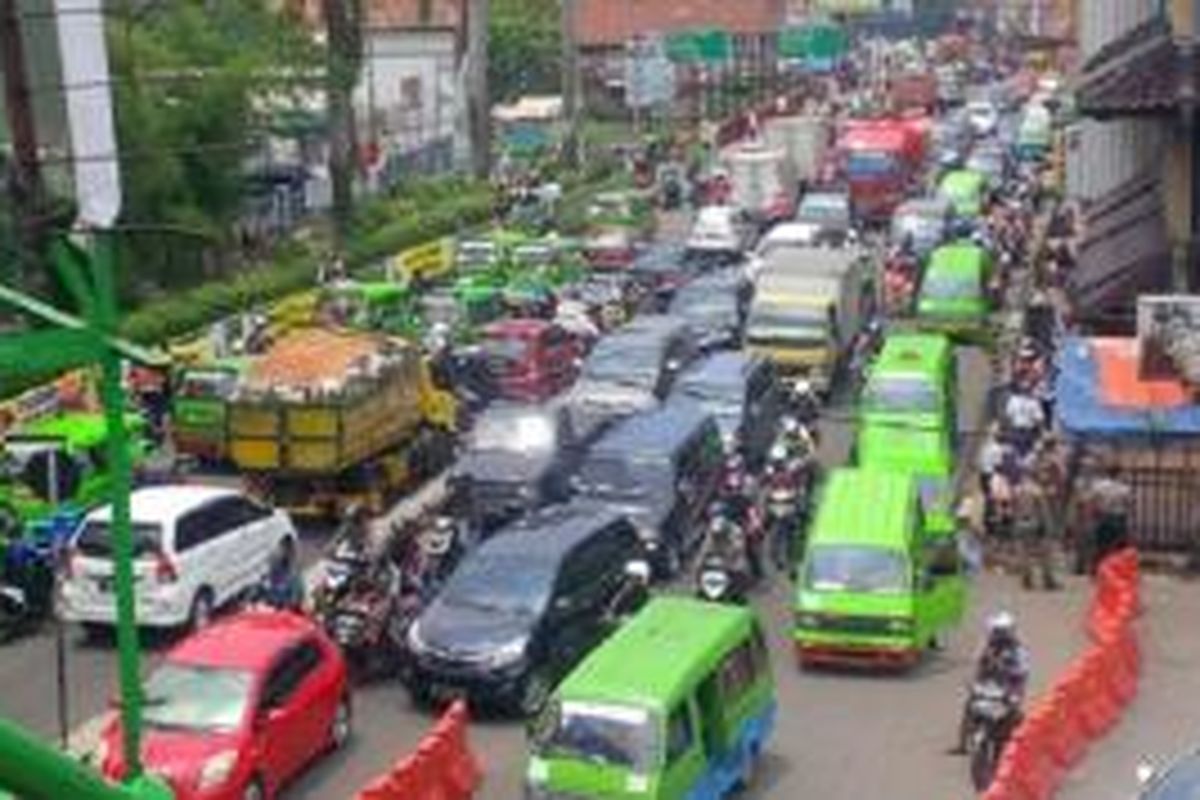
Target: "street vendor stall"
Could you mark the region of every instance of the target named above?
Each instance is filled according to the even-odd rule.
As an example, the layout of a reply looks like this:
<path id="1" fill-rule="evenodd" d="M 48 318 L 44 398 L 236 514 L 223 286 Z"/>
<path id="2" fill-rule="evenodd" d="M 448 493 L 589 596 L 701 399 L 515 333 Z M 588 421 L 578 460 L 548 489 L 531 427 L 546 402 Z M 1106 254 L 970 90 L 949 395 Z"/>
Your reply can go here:
<path id="1" fill-rule="evenodd" d="M 1080 467 L 1090 461 L 1119 469 L 1119 477 L 1134 490 L 1130 529 L 1134 544 L 1143 550 L 1200 553 L 1200 409 L 1189 388 L 1175 379 L 1147 380 L 1139 376 L 1137 339 L 1129 338 L 1068 338 L 1061 351 L 1055 393 L 1057 418 L 1070 446 L 1075 489 L 1081 484 Z"/>

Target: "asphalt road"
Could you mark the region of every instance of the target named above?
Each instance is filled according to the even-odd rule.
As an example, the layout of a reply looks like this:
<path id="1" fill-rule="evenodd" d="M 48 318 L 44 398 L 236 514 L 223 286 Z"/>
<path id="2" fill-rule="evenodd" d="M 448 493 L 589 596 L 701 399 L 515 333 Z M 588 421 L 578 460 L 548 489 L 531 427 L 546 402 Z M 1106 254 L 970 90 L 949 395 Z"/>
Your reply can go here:
<path id="1" fill-rule="evenodd" d="M 1076 581 L 1065 594 L 1031 595 L 1020 592 L 1011 578 L 987 574 L 978 579 L 968 623 L 945 647 L 910 674 L 881 676 L 852 673 L 800 673 L 793 664 L 789 637 L 790 588 L 778 580 L 755 600 L 768 623 L 782 714 L 760 781 L 748 797 L 790 797 L 855 798 L 885 795 L 900 798 L 956 798 L 969 796 L 965 762 L 943 754 L 952 737 L 982 617 L 1002 606 L 1016 611 L 1035 654 L 1035 685 L 1045 683 L 1083 643 L 1076 623 L 1086 600 L 1086 587 Z M 411 709 L 404 689 L 393 681 L 360 688 L 355 697 L 356 731 L 350 747 L 314 767 L 286 791 L 285 800 L 323 800 L 352 797 L 355 791 L 416 745 L 431 722 L 427 714 Z M 48 737 L 57 735 L 54 635 L 49 631 L 0 650 L 0 713 Z M 71 723 L 77 725 L 103 712 L 115 682 L 115 654 L 110 646 L 85 644 L 75 630 L 66 632 Z M 521 723 L 488 721 L 474 724 L 471 739 L 486 768 L 483 800 L 518 799 L 524 762 L 524 735 Z M 964 457 L 974 448 L 969 433 L 979 430 L 989 371 L 985 353 L 968 349 L 960 354 L 960 429 L 965 432 Z M 836 408 L 824 425 L 822 460 L 827 464 L 843 463 L 850 443 L 848 414 Z M 162 640 L 152 643 L 150 657 L 165 644 Z"/>

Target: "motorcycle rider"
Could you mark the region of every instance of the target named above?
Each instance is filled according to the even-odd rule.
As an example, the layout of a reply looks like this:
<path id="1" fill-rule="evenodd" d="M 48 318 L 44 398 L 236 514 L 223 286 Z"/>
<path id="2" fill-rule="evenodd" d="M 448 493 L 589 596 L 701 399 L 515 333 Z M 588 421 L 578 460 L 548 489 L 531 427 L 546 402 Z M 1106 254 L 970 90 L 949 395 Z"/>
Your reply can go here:
<path id="1" fill-rule="evenodd" d="M 627 563 L 624 570 L 625 580 L 611 600 L 605 613 L 605 619 L 614 622 L 619 622 L 635 614 L 646 602 L 650 596 L 649 589 L 652 571 L 649 563 L 643 560 L 634 560 Z"/>
<path id="2" fill-rule="evenodd" d="M 766 473 L 772 489 L 777 487 L 790 489 L 792 511 L 789 517 L 784 519 L 772 518 L 773 527 L 769 533 L 771 537 L 771 558 L 777 569 L 782 572 L 790 568 L 793 554 L 794 529 L 798 522 L 801 494 L 807 491 L 807 454 L 794 452 L 782 441 L 774 445 L 767 456 Z"/>
<path id="3" fill-rule="evenodd" d="M 974 675 L 974 684 L 994 683 L 1002 687 L 1008 694 L 1011 702 L 1018 710 L 1023 703 L 1028 682 L 1030 667 L 1028 652 L 1018 637 L 1015 618 L 1009 611 L 1002 611 L 990 617 L 987 623 L 987 636 L 976 660 Z M 951 752 L 955 754 L 965 754 L 970 725 L 970 703 L 968 698 L 961 718 L 956 745 Z"/>
<path id="4" fill-rule="evenodd" d="M 282 546 L 272 555 L 267 573 L 258 591 L 258 601 L 278 610 L 301 611 L 304 603 L 304 585 L 294 566 L 294 547 Z"/>
<path id="5" fill-rule="evenodd" d="M 798 378 L 792 386 L 791 397 L 796 416 L 793 420 L 808 426 L 814 425 L 819 418 L 821 405 L 815 389 L 811 382 L 805 378 Z"/>

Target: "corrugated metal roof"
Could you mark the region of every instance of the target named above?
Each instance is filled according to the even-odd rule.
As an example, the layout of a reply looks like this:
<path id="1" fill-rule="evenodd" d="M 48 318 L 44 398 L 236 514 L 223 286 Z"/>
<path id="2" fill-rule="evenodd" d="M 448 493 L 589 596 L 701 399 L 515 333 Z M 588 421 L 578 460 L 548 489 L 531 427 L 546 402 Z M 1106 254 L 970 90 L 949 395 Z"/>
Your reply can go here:
<path id="1" fill-rule="evenodd" d="M 620 45 L 637 35 L 662 34 L 706 28 L 717 28 L 733 34 L 755 34 L 772 32 L 782 26 L 785 18 L 785 0 L 627 0 L 576 0 L 577 37 L 582 46 Z"/>

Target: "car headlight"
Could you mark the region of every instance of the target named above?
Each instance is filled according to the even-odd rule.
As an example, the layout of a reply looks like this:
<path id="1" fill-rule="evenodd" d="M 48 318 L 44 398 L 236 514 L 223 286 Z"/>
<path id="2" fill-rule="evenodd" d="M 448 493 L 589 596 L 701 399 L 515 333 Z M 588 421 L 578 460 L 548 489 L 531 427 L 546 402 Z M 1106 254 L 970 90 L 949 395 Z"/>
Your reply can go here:
<path id="1" fill-rule="evenodd" d="M 913 621 L 908 618 L 893 618 L 888 621 L 887 625 L 887 629 L 890 633 L 903 634 L 911 633 L 913 626 Z"/>
<path id="2" fill-rule="evenodd" d="M 204 791 L 219 787 L 229 779 L 237 762 L 237 752 L 232 750 L 225 750 L 207 759 L 201 769 L 198 781 L 198 790 Z"/>
<path id="3" fill-rule="evenodd" d="M 510 666 L 520 661 L 524 658 L 529 638 L 523 637 L 511 641 L 497 648 L 489 654 L 487 661 L 492 668 L 500 668 Z"/>

